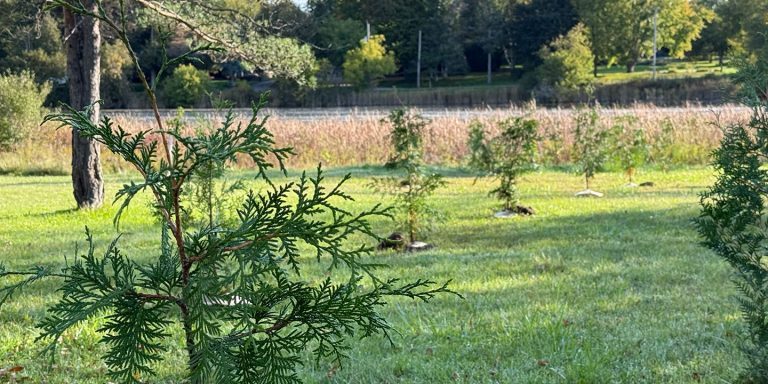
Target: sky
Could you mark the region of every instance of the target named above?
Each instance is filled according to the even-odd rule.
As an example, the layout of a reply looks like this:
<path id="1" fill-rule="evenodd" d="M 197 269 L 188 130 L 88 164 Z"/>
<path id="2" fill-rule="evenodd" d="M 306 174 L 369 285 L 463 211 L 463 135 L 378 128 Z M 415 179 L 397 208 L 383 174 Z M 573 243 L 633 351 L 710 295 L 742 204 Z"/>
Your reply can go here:
<path id="1" fill-rule="evenodd" d="M 294 3 L 300 7 L 300 8 L 305 9 L 306 9 L 307 4 L 307 0 L 292 0 L 293 2 Z"/>

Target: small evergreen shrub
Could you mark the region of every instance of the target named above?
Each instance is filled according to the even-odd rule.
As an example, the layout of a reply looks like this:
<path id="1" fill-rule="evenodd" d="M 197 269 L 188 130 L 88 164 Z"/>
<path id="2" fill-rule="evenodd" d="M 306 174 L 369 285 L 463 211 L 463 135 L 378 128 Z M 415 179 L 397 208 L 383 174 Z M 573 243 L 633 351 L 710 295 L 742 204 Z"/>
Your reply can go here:
<path id="1" fill-rule="evenodd" d="M 343 359 L 348 337 L 388 334 L 390 327 L 377 311 L 389 297 L 400 296 L 426 300 L 449 289 L 426 280 L 402 283 L 398 279 L 380 280 L 364 259 L 374 248 L 363 244 L 350 245 L 356 235 L 375 237 L 368 219 L 390 213 L 379 206 L 354 214 L 341 208 L 338 203 L 352 199 L 342 189 L 349 176 L 327 188 L 320 167 L 314 175 L 303 174 L 296 182 L 279 185 L 266 176 L 273 157 L 283 172 L 282 161 L 291 154 L 291 149 L 274 147 L 271 135 L 258 115 L 264 102 L 253 108 L 253 117 L 245 124 L 237 124 L 231 111 L 218 129 L 201 135 L 186 136 L 175 130 L 127 133 L 106 116 L 97 126 L 90 121 L 90 109 L 49 116 L 48 120 L 77 128 L 81 134 L 95 140 L 137 168 L 142 180 L 124 185 L 116 194 L 122 203 L 115 220 L 140 192 L 147 191 L 154 197 L 154 209 L 162 220 L 156 259 L 148 264 L 138 264 L 118 247 L 117 238 L 101 253 L 97 252 L 92 235 L 86 232 L 87 251 L 59 271 L 49 267 L 37 267 L 27 271 L 9 271 L 0 265 L 0 278 L 25 276 L 0 289 L 0 305 L 23 287 L 42 278 L 60 278 L 62 297 L 39 323 L 40 334 L 36 340 L 50 343 L 47 351 L 54 352 L 64 332 L 84 322 L 99 319 L 105 323 L 100 330 L 107 351 L 104 360 L 114 381 L 138 383 L 153 375 L 153 366 L 161 360 L 175 323 L 183 329 L 188 362 L 185 372 L 193 383 L 299 382 L 295 372 L 307 345 L 313 345 L 315 358 Z M 190 203 L 182 191 L 210 165 L 234 161 L 237 155 L 247 155 L 254 161 L 259 176 L 270 186 L 263 192 L 249 191 L 238 208 L 236 223 L 224 226 L 216 217 L 200 222 L 188 221 L 183 209 Z M 328 278 L 315 285 L 300 276 L 305 262 L 300 258 L 303 247 L 329 268 L 347 276 L 341 280 Z M 151 136 L 164 135 L 175 141 L 174 149 L 165 153 Z"/>
<path id="2" fill-rule="evenodd" d="M 54 358 L 65 333 L 86 322 L 97 322 L 105 350 L 104 361 L 114 382 L 133 383 L 151 382 L 154 370 L 172 344 L 185 349 L 186 364 L 179 372 L 189 383 L 299 383 L 296 371 L 308 350 L 317 359 L 343 360 L 351 338 L 389 335 L 391 327 L 378 311 L 392 296 L 428 301 L 437 294 L 450 292 L 446 285 L 426 280 L 405 281 L 380 278 L 366 258 L 374 249 L 365 241 L 377 238 L 368 220 L 391 215 L 391 210 L 378 205 L 360 212 L 350 212 L 341 205 L 353 198 L 342 190 L 350 175 L 327 187 L 322 169 L 311 175 L 304 173 L 295 181 L 279 184 L 266 172 L 275 166 L 285 175 L 284 161 L 294 152 L 289 148 L 277 148 L 261 114 L 266 98 L 253 106 L 251 119 L 239 123 L 230 109 L 220 126 L 187 136 L 179 119 L 168 127 L 160 117 L 155 92 L 139 66 L 137 72 L 148 95 L 156 120 L 156 128 L 130 133 L 105 116 L 97 124 L 91 121 L 94 105 L 80 111 L 69 108 L 46 118 L 97 142 L 135 168 L 139 178 L 124 184 L 115 197 L 121 202 L 114 223 L 141 192 L 151 195 L 153 211 L 160 218 L 154 259 L 141 264 L 119 249 L 119 236 L 100 253 L 90 232 L 86 229 L 87 250 L 59 270 L 48 265 L 12 272 L 0 263 L 0 306 L 23 288 L 42 279 L 57 279 L 61 296 L 40 322 L 38 340 Z M 250 158 L 257 176 L 265 183 L 262 191 L 247 191 L 229 223 L 213 210 L 223 206 L 214 201 L 214 181 L 226 165 L 237 161 L 238 157 Z M 303 275 L 308 255 L 327 267 L 327 276 L 317 283 Z M 101 12 L 97 16 L 130 48 L 124 13 L 118 23 Z M 199 85 L 197 79 L 205 77 L 191 66 L 180 66 L 172 79 Z M 209 214 L 197 220 L 185 210 L 199 203 Z M 75 3 L 57 4 L 77 13 L 89 13 Z M 134 63 L 141 65 L 132 48 L 128 49 Z M 182 342 L 172 331 L 180 329 L 184 337 Z M 173 58 L 162 67 L 179 61 Z M 199 46 L 192 53 L 207 49 Z"/>
<path id="3" fill-rule="evenodd" d="M 761 61 L 756 63 L 742 63 L 737 78 L 743 90 L 743 103 L 752 108 L 752 118 L 746 123 L 739 123 L 726 127 L 720 147 L 714 151 L 713 165 L 717 173 L 716 183 L 700 197 L 702 209 L 696 223 L 704 244 L 731 265 L 733 272 L 733 280 L 740 293 L 738 300 L 746 326 L 747 336 L 743 346 L 744 354 L 749 363 L 741 381 L 748 383 L 768 383 L 768 261 L 766 254 L 766 245 L 768 241 L 768 222 L 765 202 L 768 197 L 768 173 L 764 166 L 768 152 L 768 105 L 764 96 L 768 93 L 768 63 Z"/>
<path id="4" fill-rule="evenodd" d="M 428 199 L 437 189 L 445 184 L 441 175 L 427 172 L 423 159 L 424 150 L 422 145 L 423 141 L 424 129 L 430 122 L 417 113 L 402 108 L 393 110 L 383 122 L 390 124 L 392 128 L 390 139 L 395 153 L 387 164 L 402 172 L 402 176 L 374 179 L 371 186 L 376 190 L 393 195 L 395 199 L 396 218 L 400 223 L 401 229 L 406 232 L 410 243 L 420 240 L 431 230 L 434 223 L 440 219 L 440 214 L 428 204 Z"/>
<path id="5" fill-rule="evenodd" d="M 22 72 L 18 74 L 7 73 L 0 75 L 0 150 L 7 150 L 27 137 L 30 131 L 39 125 L 43 118 L 44 114 L 43 104 L 51 88 L 49 84 L 37 85 L 34 76 L 31 72 Z"/>
<path id="6" fill-rule="evenodd" d="M 471 155 L 470 166 L 479 171 L 497 177 L 500 185 L 490 193 L 503 202 L 503 210 L 510 211 L 518 205 L 520 198 L 517 186 L 520 176 L 536 168 L 535 160 L 538 136 L 538 124 L 537 120 L 518 117 L 502 120 L 498 124 L 501 133 L 497 136 L 492 138 L 486 138 L 484 127 L 482 123 L 475 121 L 470 124 L 470 132 L 468 144 Z"/>

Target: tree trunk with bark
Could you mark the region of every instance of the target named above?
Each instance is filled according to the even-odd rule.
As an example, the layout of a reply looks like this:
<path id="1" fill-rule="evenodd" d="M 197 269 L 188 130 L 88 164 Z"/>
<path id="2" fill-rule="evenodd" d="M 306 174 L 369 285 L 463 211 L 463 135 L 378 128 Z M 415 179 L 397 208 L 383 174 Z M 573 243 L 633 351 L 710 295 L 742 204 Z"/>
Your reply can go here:
<path id="1" fill-rule="evenodd" d="M 626 63 L 626 67 L 627 73 L 634 73 L 636 68 L 637 60 L 633 59 Z"/>
<path id="2" fill-rule="evenodd" d="M 99 100 L 100 74 L 100 51 L 101 39 L 99 27 L 99 21 L 93 18 L 74 14 L 65 9 L 64 16 L 67 38 L 65 44 L 67 59 L 67 73 L 69 88 L 70 104 L 73 108 L 81 110 Z M 80 137 L 79 130 L 73 129 L 72 134 L 72 179 L 75 199 L 79 208 L 95 208 L 102 205 L 104 198 L 104 187 L 100 162 L 100 146 L 95 141 Z M 97 124 L 99 117 L 99 105 L 95 104 L 93 111 L 92 120 Z M 86 0 L 82 2 L 94 12 L 98 12 L 93 0 Z"/>

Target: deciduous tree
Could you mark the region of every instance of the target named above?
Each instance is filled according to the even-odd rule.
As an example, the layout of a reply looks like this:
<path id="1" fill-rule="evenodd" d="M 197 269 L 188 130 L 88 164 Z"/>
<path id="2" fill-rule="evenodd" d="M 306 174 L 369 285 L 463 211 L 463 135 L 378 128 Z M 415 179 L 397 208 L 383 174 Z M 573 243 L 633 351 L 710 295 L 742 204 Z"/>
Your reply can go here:
<path id="1" fill-rule="evenodd" d="M 373 35 L 370 39 L 360 41 L 359 47 L 351 50 L 346 53 L 343 67 L 345 80 L 354 86 L 358 90 L 375 86 L 378 81 L 386 75 L 393 73 L 397 68 L 395 64 L 395 59 L 392 53 L 387 51 L 383 44 L 385 40 L 383 35 Z"/>
<path id="2" fill-rule="evenodd" d="M 657 26 L 657 49 L 666 48 L 672 57 L 683 57 L 685 52 L 690 50 L 692 41 L 698 37 L 707 20 L 713 16 L 712 11 L 702 6 L 695 0 L 572 0 L 581 19 L 590 30 L 594 49 L 598 60 L 610 61 L 615 60 L 626 66 L 628 72 L 633 72 L 639 61 L 652 55 L 652 46 L 654 31 L 653 22 L 654 14 L 658 13 Z"/>

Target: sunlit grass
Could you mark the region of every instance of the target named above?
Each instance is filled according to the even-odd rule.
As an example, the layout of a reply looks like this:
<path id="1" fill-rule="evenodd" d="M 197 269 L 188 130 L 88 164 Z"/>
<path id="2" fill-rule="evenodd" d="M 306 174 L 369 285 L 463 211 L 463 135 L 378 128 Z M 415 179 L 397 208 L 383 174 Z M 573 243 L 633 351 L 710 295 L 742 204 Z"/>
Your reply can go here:
<path id="1" fill-rule="evenodd" d="M 726 265 L 701 246 L 690 220 L 698 213 L 698 193 L 713 181 L 709 168 L 693 168 L 664 173 L 646 169 L 637 178 L 655 181 L 655 187 L 629 189 L 619 174 L 599 174 L 592 188 L 607 194 L 603 199 L 577 199 L 572 194 L 584 188 L 579 176 L 550 170 L 525 176 L 521 186 L 524 204 L 533 206 L 539 214 L 529 218 L 493 219 L 499 204 L 486 195 L 493 183 L 452 170 L 448 187 L 437 192 L 434 202 L 447 218 L 429 238 L 437 250 L 415 254 L 378 253 L 370 260 L 390 264 L 384 276 L 452 280 L 451 287 L 465 298 L 445 295 L 427 304 L 397 299 L 383 310 L 397 332 L 392 335 L 394 346 L 381 336 L 350 344 L 349 357 L 338 370 L 327 361 L 315 366 L 308 356 L 300 377 L 311 383 L 600 383 L 607 382 L 640 383 L 730 382 L 738 376 L 741 326 Z M 0 177 L 0 259 L 11 268 L 23 268 L 38 264 L 62 265 L 66 256 L 71 261 L 77 243 L 83 244 L 83 227 L 90 226 L 101 248 L 118 233 L 112 225 L 114 206 L 88 212 L 74 211 L 68 177 Z M 45 282 L 32 288 L 0 310 L 0 368 L 21 365 L 29 382 L 64 383 L 107 383 L 98 345 L 98 324 L 90 323 L 67 335 L 53 368 L 36 355 L 44 345 L 34 342 L 36 324 L 57 296 L 55 282 Z M 157 245 L 156 222 L 148 213 L 146 200 L 137 200 L 124 218 L 120 229 L 124 251 L 141 262 L 153 259 Z M 378 167 L 350 169 L 357 175 L 345 189 L 358 199 L 346 207 L 359 210 L 388 198 L 373 193 L 366 187 L 371 175 L 385 173 Z M 149 382 L 178 382 L 185 359 L 178 329 L 165 363 L 158 367 L 159 378 Z M 324 266 L 308 260 L 305 279 L 321 279 Z M 383 236 L 393 231 L 393 223 L 379 219 L 374 225 Z M 112 197 L 123 177 L 109 177 L 107 195 Z M 330 183 L 350 168 L 330 171 Z"/>

